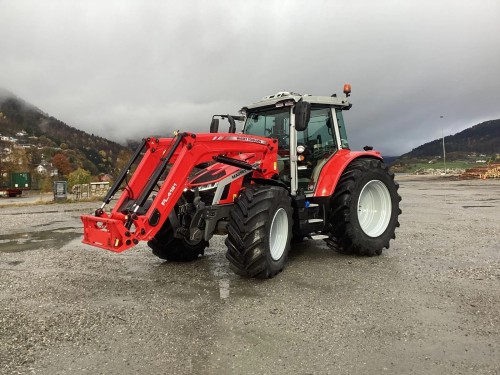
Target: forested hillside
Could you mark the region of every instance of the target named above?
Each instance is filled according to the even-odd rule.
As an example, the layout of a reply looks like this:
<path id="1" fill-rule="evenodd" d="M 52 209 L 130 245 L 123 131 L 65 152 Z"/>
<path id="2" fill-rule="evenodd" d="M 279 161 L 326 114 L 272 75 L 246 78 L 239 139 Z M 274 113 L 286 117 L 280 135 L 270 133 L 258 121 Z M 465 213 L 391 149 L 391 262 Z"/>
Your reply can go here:
<path id="1" fill-rule="evenodd" d="M 442 138 L 424 144 L 401 156 L 391 165 L 394 172 L 419 173 L 425 173 L 435 171 L 432 173 L 462 173 L 464 170 L 494 163 L 498 163 L 500 159 L 500 119 L 483 122 L 450 136 L 445 136 L 444 143 L 444 148 Z"/>
<path id="2" fill-rule="evenodd" d="M 484 122 L 464 130 L 454 135 L 445 137 L 445 143 L 446 153 L 451 157 L 454 155 L 458 157 L 468 154 L 474 153 L 479 154 L 490 155 L 500 153 L 500 119 L 497 119 Z M 426 143 L 401 156 L 400 159 L 418 158 L 429 157 L 434 157 L 443 153 L 443 146 L 442 139 L 438 139 L 431 142 Z"/>
<path id="3" fill-rule="evenodd" d="M 75 128 L 45 113 L 41 110 L 17 97 L 4 89 L 0 89 L 0 175 L 10 172 L 28 171 L 33 173 L 34 169 L 41 164 L 57 168 L 59 177 L 67 177 L 69 173 L 79 168 L 84 169 L 94 176 L 105 174 L 115 175 L 130 155 L 129 149 L 117 143 Z"/>

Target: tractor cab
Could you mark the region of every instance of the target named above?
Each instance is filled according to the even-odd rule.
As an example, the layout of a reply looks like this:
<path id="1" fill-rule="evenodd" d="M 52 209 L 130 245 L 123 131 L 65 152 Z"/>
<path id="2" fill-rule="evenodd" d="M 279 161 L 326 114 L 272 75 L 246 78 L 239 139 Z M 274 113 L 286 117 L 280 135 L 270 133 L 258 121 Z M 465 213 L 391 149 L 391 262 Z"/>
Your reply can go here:
<path id="1" fill-rule="evenodd" d="M 346 97 L 301 95 L 293 92 L 281 92 L 274 95 L 264 97 L 263 99 L 241 110 L 246 116 L 243 133 L 278 139 L 278 156 L 277 167 L 280 180 L 290 188 L 291 194 L 295 195 L 299 192 L 310 193 L 314 191 L 323 167 L 330 158 L 340 149 L 349 149 L 342 111 L 348 110 L 351 106 Z M 347 96 L 350 92 L 350 88 L 347 84 L 343 89 Z"/>

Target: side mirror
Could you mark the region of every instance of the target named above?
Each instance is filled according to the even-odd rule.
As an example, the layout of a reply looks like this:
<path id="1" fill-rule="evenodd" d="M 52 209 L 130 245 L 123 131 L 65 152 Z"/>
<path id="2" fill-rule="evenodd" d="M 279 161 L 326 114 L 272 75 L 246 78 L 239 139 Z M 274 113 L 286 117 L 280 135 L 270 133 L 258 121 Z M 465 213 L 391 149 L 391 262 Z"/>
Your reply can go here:
<path id="1" fill-rule="evenodd" d="M 216 133 L 218 132 L 219 124 L 219 119 L 212 118 L 212 120 L 210 126 L 210 133 Z"/>
<path id="2" fill-rule="evenodd" d="M 302 131 L 306 129 L 309 121 L 310 120 L 311 108 L 311 104 L 302 100 L 301 100 L 295 104 L 295 110 L 294 108 L 295 116 L 295 129 L 298 131 Z"/>

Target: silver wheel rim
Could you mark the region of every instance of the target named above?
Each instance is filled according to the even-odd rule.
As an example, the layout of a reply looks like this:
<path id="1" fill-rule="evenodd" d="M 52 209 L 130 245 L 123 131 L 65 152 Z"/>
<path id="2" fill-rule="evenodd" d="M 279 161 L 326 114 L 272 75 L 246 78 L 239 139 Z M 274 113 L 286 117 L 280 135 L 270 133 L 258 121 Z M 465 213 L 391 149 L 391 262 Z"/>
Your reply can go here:
<path id="1" fill-rule="evenodd" d="M 284 208 L 279 208 L 274 215 L 271 223 L 270 234 L 270 251 L 272 259 L 276 261 L 282 257 L 286 247 L 288 235 L 288 217 Z"/>
<path id="2" fill-rule="evenodd" d="M 392 204 L 389 191 L 385 184 L 378 180 L 371 180 L 362 188 L 358 201 L 357 208 L 358 220 L 362 230 L 367 235 L 371 237 L 378 237 L 387 229 L 391 216 L 392 208 Z"/>

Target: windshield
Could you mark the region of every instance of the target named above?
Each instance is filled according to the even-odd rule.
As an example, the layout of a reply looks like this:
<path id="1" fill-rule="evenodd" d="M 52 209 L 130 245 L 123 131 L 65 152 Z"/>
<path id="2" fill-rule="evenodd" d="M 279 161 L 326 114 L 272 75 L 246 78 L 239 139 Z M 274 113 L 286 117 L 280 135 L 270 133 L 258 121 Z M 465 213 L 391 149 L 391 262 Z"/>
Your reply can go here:
<path id="1" fill-rule="evenodd" d="M 290 114 L 289 108 L 279 108 L 263 112 L 253 113 L 249 113 L 247 119 L 243 133 L 278 139 L 280 149 L 289 149 L 289 136 Z"/>

